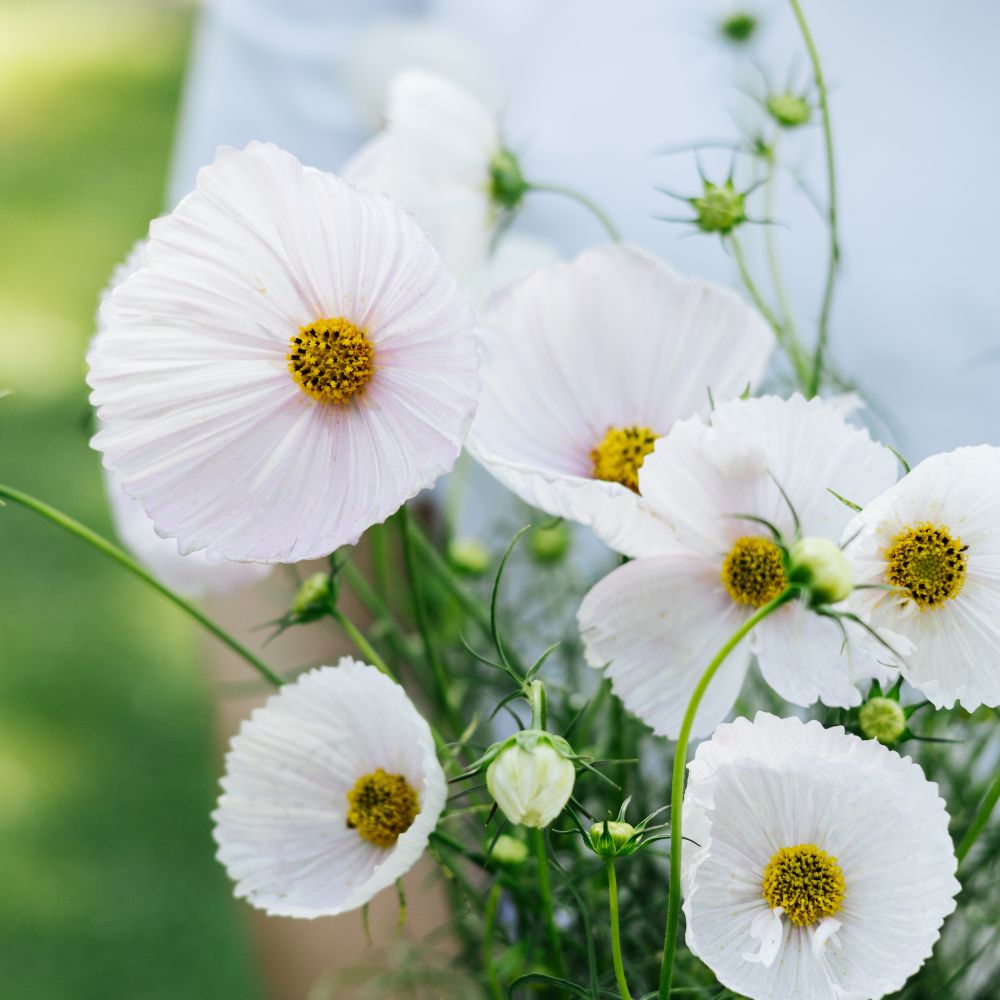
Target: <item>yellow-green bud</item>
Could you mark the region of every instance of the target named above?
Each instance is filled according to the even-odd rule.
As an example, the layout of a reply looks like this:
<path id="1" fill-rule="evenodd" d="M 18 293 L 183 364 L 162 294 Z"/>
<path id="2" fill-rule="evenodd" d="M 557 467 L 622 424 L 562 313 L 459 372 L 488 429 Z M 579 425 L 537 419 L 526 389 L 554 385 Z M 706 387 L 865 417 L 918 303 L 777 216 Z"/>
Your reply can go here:
<path id="1" fill-rule="evenodd" d="M 509 211 L 517 207 L 528 188 L 516 156 L 508 149 L 501 149 L 493 157 L 490 163 L 490 174 L 491 178 L 490 193 L 492 201 L 501 208 Z"/>
<path id="2" fill-rule="evenodd" d="M 633 838 L 636 831 L 632 825 L 626 822 L 610 821 L 594 823 L 591 827 L 589 833 L 590 842 L 593 849 L 598 855 L 605 858 L 614 857 L 624 851 L 629 853 L 634 844 Z"/>
<path id="3" fill-rule="evenodd" d="M 885 697 L 876 697 L 863 704 L 859 712 L 859 726 L 865 738 L 877 740 L 886 745 L 891 745 L 898 741 L 907 728 L 907 721 L 904 710 L 896 700 Z"/>
<path id="4" fill-rule="evenodd" d="M 790 92 L 786 91 L 780 93 L 769 95 L 766 101 L 766 109 L 773 119 L 779 124 L 787 128 L 796 128 L 808 122 L 812 113 L 812 108 L 806 99 Z"/>
<path id="5" fill-rule="evenodd" d="M 295 598 L 292 609 L 294 614 L 299 617 L 314 615 L 319 611 L 325 612 L 329 604 L 331 596 L 330 578 L 327 573 L 317 572 L 306 579 L 301 585 Z"/>
<path id="6" fill-rule="evenodd" d="M 538 730 L 527 730 L 508 741 L 487 768 L 487 788 L 502 812 L 512 824 L 542 829 L 550 825 L 563 809 L 571 796 L 575 781 L 575 765 L 567 755 L 569 748 L 565 741 Z"/>
<path id="7" fill-rule="evenodd" d="M 528 849 L 524 842 L 507 834 L 501 834 L 497 839 L 493 847 L 490 857 L 498 863 L 509 866 L 518 866 L 528 857 Z"/>
<path id="8" fill-rule="evenodd" d="M 807 586 L 815 603 L 822 604 L 836 603 L 845 599 L 852 591 L 852 577 L 849 563 L 844 553 L 836 543 L 824 537 L 807 537 L 795 543 L 790 550 L 790 564 L 789 581 Z"/>
<path id="9" fill-rule="evenodd" d="M 571 543 L 571 529 L 564 519 L 547 524 L 539 525 L 530 531 L 528 537 L 528 546 L 530 554 L 539 562 L 546 563 L 554 563 L 562 559 L 568 551 Z"/>
<path id="10" fill-rule="evenodd" d="M 706 180 L 704 184 L 704 190 L 702 196 L 688 199 L 696 214 L 695 223 L 703 232 L 711 232 L 727 235 L 746 220 L 745 207 L 745 195 L 737 190 L 730 179 L 723 184 L 718 185 Z"/>
<path id="11" fill-rule="evenodd" d="M 481 576 L 489 571 L 491 563 L 491 558 L 489 550 L 485 544 L 477 538 L 468 537 L 453 539 L 449 544 L 447 550 L 447 557 L 451 566 L 458 571 L 470 576 Z"/>

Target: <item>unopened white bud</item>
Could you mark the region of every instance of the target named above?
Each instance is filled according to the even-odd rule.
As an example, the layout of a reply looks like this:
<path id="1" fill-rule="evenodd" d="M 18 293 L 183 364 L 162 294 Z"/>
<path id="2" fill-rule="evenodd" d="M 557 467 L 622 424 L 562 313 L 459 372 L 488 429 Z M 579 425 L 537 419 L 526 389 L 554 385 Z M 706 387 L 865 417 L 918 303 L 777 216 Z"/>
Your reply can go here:
<path id="1" fill-rule="evenodd" d="M 490 793 L 503 813 L 511 823 L 541 829 L 550 825 L 563 809 L 571 796 L 575 781 L 575 768 L 573 762 L 562 749 L 555 749 L 551 735 L 538 731 L 525 731 L 509 741 L 490 764 L 487 770 L 487 785 Z"/>
<path id="2" fill-rule="evenodd" d="M 852 576 L 850 566 L 844 553 L 836 543 L 825 537 L 807 537 L 795 543 L 790 550 L 790 581 L 807 586 L 815 602 L 822 604 L 831 604 L 844 600 L 852 591 Z"/>

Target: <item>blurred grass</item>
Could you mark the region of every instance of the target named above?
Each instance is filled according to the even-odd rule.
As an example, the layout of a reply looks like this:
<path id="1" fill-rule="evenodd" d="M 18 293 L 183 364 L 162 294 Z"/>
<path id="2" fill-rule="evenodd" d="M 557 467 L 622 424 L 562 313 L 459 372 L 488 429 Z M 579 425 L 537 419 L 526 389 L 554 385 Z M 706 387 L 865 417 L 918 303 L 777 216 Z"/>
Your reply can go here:
<path id="1" fill-rule="evenodd" d="M 213 857 L 209 815 L 215 791 L 211 707 L 193 633 L 174 611 L 83 545 L 15 508 L 0 509 L 0 995 L 21 1000 L 153 1000 L 183 997 L 252 1000 L 260 995 L 231 887 Z M 0 387 L 14 390 L 0 405 L 0 479 L 33 492 L 103 531 L 110 532 L 96 458 L 87 445 L 83 356 L 99 288 L 160 208 L 191 13 L 172 5 L 7 0 L 0 7 Z"/>

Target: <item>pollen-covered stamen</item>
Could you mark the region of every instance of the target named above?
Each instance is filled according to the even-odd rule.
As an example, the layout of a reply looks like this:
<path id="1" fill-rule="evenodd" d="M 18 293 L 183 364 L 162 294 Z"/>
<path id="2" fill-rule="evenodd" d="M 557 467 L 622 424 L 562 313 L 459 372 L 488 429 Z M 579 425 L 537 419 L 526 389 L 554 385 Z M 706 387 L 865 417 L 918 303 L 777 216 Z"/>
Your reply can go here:
<path id="1" fill-rule="evenodd" d="M 291 338 L 288 358 L 288 367 L 293 379 L 306 394 L 321 402 L 344 403 L 363 390 L 374 374 L 374 348 L 364 331 L 343 317 L 323 318 L 300 328 L 299 333 Z"/>
<path id="2" fill-rule="evenodd" d="M 937 607 L 957 596 L 964 584 L 967 568 L 967 548 L 943 526 L 923 522 L 908 527 L 899 532 L 885 551 L 884 556 L 887 564 L 886 581 L 891 585 L 903 588 L 922 610 Z"/>
<path id="3" fill-rule="evenodd" d="M 639 491 L 638 474 L 646 456 L 652 452 L 659 436 L 647 427 L 634 425 L 626 427 L 610 427 L 601 441 L 592 449 L 590 456 L 593 466 L 593 478 L 618 483 L 635 492 Z"/>
<path id="4" fill-rule="evenodd" d="M 360 837 L 378 847 L 389 848 L 394 846 L 398 838 L 410 828 L 419 811 L 419 797 L 403 775 L 388 773 L 380 768 L 359 778 L 347 795 L 349 809 L 346 822 L 348 827 L 356 830 Z"/>
<path id="5" fill-rule="evenodd" d="M 771 858 L 764 871 L 762 884 L 763 896 L 772 909 L 782 908 L 792 923 L 798 926 L 807 926 L 825 917 L 833 916 L 841 909 L 845 896 L 845 882 L 842 871 L 835 858 L 813 844 L 802 844 L 792 847 L 781 847 Z"/>
<path id="6" fill-rule="evenodd" d="M 722 581 L 734 602 L 758 608 L 778 597 L 786 588 L 787 582 L 781 549 L 771 540 L 755 536 L 745 536 L 736 540 L 724 561 L 721 573 Z"/>

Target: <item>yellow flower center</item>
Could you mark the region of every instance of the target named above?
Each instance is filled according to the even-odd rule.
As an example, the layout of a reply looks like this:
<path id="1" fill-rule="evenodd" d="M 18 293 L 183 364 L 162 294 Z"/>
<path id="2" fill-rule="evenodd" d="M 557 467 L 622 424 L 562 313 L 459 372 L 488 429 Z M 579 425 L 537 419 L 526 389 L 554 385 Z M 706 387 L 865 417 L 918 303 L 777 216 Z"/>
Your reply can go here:
<path id="1" fill-rule="evenodd" d="M 590 456 L 593 466 L 593 478 L 618 483 L 638 493 L 638 473 L 646 456 L 653 451 L 658 436 L 646 427 L 635 425 L 627 427 L 610 427 L 601 441 L 592 449 Z"/>
<path id="2" fill-rule="evenodd" d="M 936 607 L 957 596 L 964 584 L 967 568 L 967 548 L 943 526 L 923 522 L 903 529 L 883 553 L 887 564 L 886 579 L 889 584 L 905 589 L 921 610 Z"/>
<path id="3" fill-rule="evenodd" d="M 758 608 L 779 596 L 786 589 L 787 579 L 784 570 L 782 552 L 776 544 L 768 539 L 752 536 L 745 536 L 736 540 L 724 561 L 721 574 L 722 581 L 734 602 Z"/>
<path id="4" fill-rule="evenodd" d="M 782 908 L 794 925 L 807 926 L 822 918 L 835 915 L 841 908 L 845 895 L 845 883 L 842 871 L 836 859 L 813 844 L 802 844 L 797 846 L 780 848 L 772 857 L 765 869 L 762 884 L 764 898 L 772 909 Z"/>
<path id="5" fill-rule="evenodd" d="M 364 330 L 342 317 L 332 318 L 321 318 L 303 327 L 291 338 L 287 357 L 289 370 L 293 379 L 306 394 L 321 402 L 344 403 L 363 390 L 374 374 L 374 348 Z"/>
<path id="6" fill-rule="evenodd" d="M 378 847 L 389 848 L 394 846 L 398 838 L 410 828 L 419 811 L 419 800 L 417 794 L 402 775 L 390 774 L 379 768 L 373 772 L 360 777 L 347 795 L 348 804 L 347 827 L 357 830 L 360 837 Z"/>

